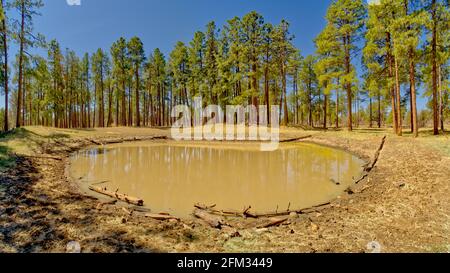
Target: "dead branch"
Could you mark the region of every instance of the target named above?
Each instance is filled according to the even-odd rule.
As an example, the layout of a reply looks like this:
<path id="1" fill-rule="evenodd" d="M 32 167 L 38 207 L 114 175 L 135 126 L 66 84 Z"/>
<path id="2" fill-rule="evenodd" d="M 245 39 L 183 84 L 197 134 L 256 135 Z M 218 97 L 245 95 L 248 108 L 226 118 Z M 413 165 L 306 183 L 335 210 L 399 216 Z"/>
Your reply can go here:
<path id="1" fill-rule="evenodd" d="M 145 218 L 146 217 L 157 220 L 162 221 L 171 220 L 175 220 L 179 221 L 180 219 L 176 217 L 170 215 L 164 214 L 156 214 L 149 213 L 145 214 Z"/>
<path id="2" fill-rule="evenodd" d="M 121 194 L 117 192 L 113 192 L 109 191 L 105 188 L 97 187 L 93 186 L 89 186 L 89 189 L 92 191 L 111 197 L 127 203 L 139 206 L 143 206 L 144 205 L 144 201 L 141 199 L 134 197 L 128 196 L 124 194 Z"/>
<path id="3" fill-rule="evenodd" d="M 273 218 L 269 219 L 269 222 L 260 226 L 256 227 L 259 228 L 267 228 L 275 226 L 278 226 L 284 223 L 288 220 L 288 217 L 283 217 L 281 218 Z"/>
<path id="4" fill-rule="evenodd" d="M 194 216 L 206 222 L 210 227 L 221 229 L 221 228 L 224 224 L 224 222 L 223 218 L 213 215 L 209 213 L 204 210 L 199 209 L 195 209 L 194 212 Z"/>

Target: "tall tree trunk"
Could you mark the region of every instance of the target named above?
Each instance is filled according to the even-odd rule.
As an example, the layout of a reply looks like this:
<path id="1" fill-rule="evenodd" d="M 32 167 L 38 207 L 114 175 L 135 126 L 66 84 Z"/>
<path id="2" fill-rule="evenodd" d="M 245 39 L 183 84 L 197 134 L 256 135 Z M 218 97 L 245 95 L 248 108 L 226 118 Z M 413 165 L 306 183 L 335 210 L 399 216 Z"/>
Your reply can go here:
<path id="1" fill-rule="evenodd" d="M 347 126 L 349 131 L 353 130 L 352 101 L 352 86 L 350 82 L 348 82 L 348 78 L 346 84 L 345 82 L 347 94 L 347 107 L 348 113 Z M 349 39 L 350 39 L 347 35 L 344 39 L 345 51 L 345 63 L 347 77 L 351 72 L 351 61 L 349 45 L 350 43 Z"/>
<path id="2" fill-rule="evenodd" d="M 411 111 L 412 115 L 411 120 L 412 130 L 414 137 L 418 137 L 419 133 L 419 130 L 417 116 L 417 108 L 415 80 L 415 76 L 416 72 L 415 71 L 414 52 L 411 48 L 410 53 L 410 76 L 409 74 L 410 82 Z"/>
<path id="3" fill-rule="evenodd" d="M 327 127 L 327 114 L 328 110 L 327 112 L 328 104 L 328 94 L 327 96 L 324 92 L 324 114 L 323 127 L 326 131 Z"/>
<path id="4" fill-rule="evenodd" d="M 378 92 L 378 100 L 377 98 L 378 106 L 378 117 L 377 115 L 378 120 L 377 122 L 378 128 L 381 128 L 382 124 L 381 109 L 381 94 L 379 90 Z"/>
<path id="5" fill-rule="evenodd" d="M 267 120 L 267 124 L 270 124 L 271 122 L 270 116 L 271 116 L 270 110 L 270 106 L 269 81 L 269 73 L 267 65 L 264 72 L 264 86 L 265 100 L 266 108 L 267 114 L 266 112 Z"/>
<path id="6" fill-rule="evenodd" d="M 101 69 L 100 86 L 100 96 L 99 115 L 99 127 L 105 127 L 104 121 L 105 123 L 104 108 L 104 86 L 103 73 L 103 69 Z"/>
<path id="7" fill-rule="evenodd" d="M 108 91 L 109 89 L 108 98 L 108 116 L 107 127 L 111 127 L 113 122 L 113 115 L 112 111 L 113 99 L 113 87 L 111 86 L 111 82 L 109 82 L 109 84 Z"/>
<path id="8" fill-rule="evenodd" d="M 395 64 L 395 77 L 396 101 L 398 120 L 398 130 L 397 134 L 398 136 L 402 136 L 403 132 L 403 121 L 401 107 L 401 92 L 399 78 L 399 73 L 398 60 L 396 57 L 394 62 Z"/>
<path id="9" fill-rule="evenodd" d="M 373 126 L 373 116 L 372 97 L 369 97 L 369 120 L 370 118 L 369 124 L 369 128 L 372 128 Z"/>
<path id="10" fill-rule="evenodd" d="M 442 133 L 445 133 L 445 128 L 444 123 L 445 119 L 444 114 L 444 101 L 442 85 L 442 74 L 441 67 L 439 64 L 438 69 L 438 85 L 440 102 L 439 103 L 440 122 L 440 124 Z"/>
<path id="11" fill-rule="evenodd" d="M 340 82 L 339 84 L 340 79 L 336 80 L 338 81 L 338 88 L 336 90 L 336 110 L 335 108 L 336 112 L 336 121 L 335 123 L 336 129 L 339 129 L 339 113 L 340 115 L 339 108 L 340 101 L 339 98 L 339 88 Z"/>
<path id="12" fill-rule="evenodd" d="M 4 132 L 10 131 L 9 130 L 9 107 L 8 109 L 9 101 L 9 87 L 8 66 L 8 50 L 7 33 L 6 14 L 2 21 L 2 38 L 4 49 L 3 47 L 4 53 L 3 51 L 4 59 L 3 73 L 4 75 L 4 82 L 5 102 L 4 126 Z M 4 2 L 5 1 L 1 0 L 1 4 L 4 11 Z"/>
<path id="13" fill-rule="evenodd" d="M 116 84 L 116 97 L 115 114 L 115 125 L 116 127 L 120 126 L 121 122 L 120 123 L 119 113 L 120 111 L 119 104 L 120 106 L 119 101 L 120 101 L 119 92 L 120 92 L 118 86 L 120 85 Z"/>
<path id="14" fill-rule="evenodd" d="M 123 126 L 127 126 L 127 119 L 126 96 L 126 83 L 124 79 L 122 79 L 122 90 L 121 107 L 121 125 Z M 123 75 L 122 73 L 123 76 L 125 72 L 123 71 L 122 71 Z"/>
<path id="15" fill-rule="evenodd" d="M 135 97 L 136 102 L 136 106 L 135 104 L 136 110 L 136 126 L 139 127 L 140 127 L 141 123 L 140 122 L 140 99 L 139 92 L 140 86 L 139 71 L 139 67 L 137 63 L 136 65 L 135 71 L 136 81 L 136 89 L 135 93 L 136 99 Z"/>
<path id="16" fill-rule="evenodd" d="M 314 124 L 313 123 L 312 98 L 312 88 L 311 79 L 309 79 L 308 86 L 308 108 L 309 112 L 308 119 L 308 123 L 310 127 L 313 127 Z"/>
<path id="17" fill-rule="evenodd" d="M 23 122 L 21 115 L 22 108 L 23 76 L 23 57 L 24 53 L 25 25 L 25 1 L 22 1 L 21 6 L 21 20 L 20 41 L 19 62 L 19 67 L 18 88 L 17 113 L 16 120 L 16 127 L 18 128 L 22 126 Z"/>
<path id="18" fill-rule="evenodd" d="M 284 98 L 284 125 L 286 125 L 286 127 L 289 123 L 289 114 L 287 100 L 287 86 L 286 71 L 286 67 L 284 64 L 282 78 L 282 82 Z"/>
<path id="19" fill-rule="evenodd" d="M 299 104 L 298 79 L 298 75 L 297 71 L 295 71 L 294 78 L 294 86 L 295 104 L 295 111 L 296 120 L 295 122 L 297 126 L 299 123 L 299 108 L 300 108 Z"/>
<path id="20" fill-rule="evenodd" d="M 394 134 L 398 134 L 399 123 L 398 122 L 397 105 L 396 107 L 397 101 L 397 94 L 395 85 L 391 87 L 391 104 L 392 108 L 393 124 Z M 394 75 L 393 62 L 393 57 L 391 53 L 391 34 L 388 32 L 386 32 L 386 43 L 388 48 L 387 53 L 388 76 L 391 80 L 392 79 Z"/>
<path id="21" fill-rule="evenodd" d="M 431 58 L 432 64 L 432 82 L 433 96 L 432 100 L 433 108 L 433 131 L 434 135 L 439 135 L 439 124 L 438 101 L 438 90 L 437 79 L 438 77 L 437 72 L 438 68 L 437 61 L 437 6 L 436 0 L 432 0 L 432 25 L 433 23 L 432 32 L 432 54 Z"/>

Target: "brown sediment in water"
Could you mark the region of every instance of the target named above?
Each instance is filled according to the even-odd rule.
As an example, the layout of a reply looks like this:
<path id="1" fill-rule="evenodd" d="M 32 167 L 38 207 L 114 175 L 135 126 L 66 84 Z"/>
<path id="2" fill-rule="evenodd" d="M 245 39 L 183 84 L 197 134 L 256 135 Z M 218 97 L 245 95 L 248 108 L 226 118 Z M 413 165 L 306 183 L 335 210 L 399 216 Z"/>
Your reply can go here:
<path id="1" fill-rule="evenodd" d="M 147 207 L 154 212 L 166 212 L 179 217 L 188 218 L 192 213 L 193 205 L 197 203 L 206 204 L 215 204 L 217 208 L 230 211 L 239 211 L 251 206 L 253 213 L 288 210 L 298 210 L 311 207 L 328 202 L 343 194 L 346 189 L 354 184 L 364 171 L 364 161 L 346 152 L 318 145 L 303 143 L 282 144 L 277 151 L 269 152 L 260 152 L 258 144 L 244 143 L 222 143 L 176 142 L 145 142 L 117 144 L 91 148 L 78 152 L 71 157 L 70 176 L 80 184 L 83 189 L 95 183 L 101 183 L 102 187 L 128 195 L 142 198 Z"/>

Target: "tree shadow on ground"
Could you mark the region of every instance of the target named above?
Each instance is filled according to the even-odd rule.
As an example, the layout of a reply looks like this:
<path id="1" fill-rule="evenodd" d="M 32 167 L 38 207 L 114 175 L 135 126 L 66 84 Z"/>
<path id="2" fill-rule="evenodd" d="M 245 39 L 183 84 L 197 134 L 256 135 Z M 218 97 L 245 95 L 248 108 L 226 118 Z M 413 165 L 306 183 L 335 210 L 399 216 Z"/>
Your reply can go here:
<path id="1" fill-rule="evenodd" d="M 106 217 L 99 217 L 99 213 L 95 208 L 98 202 L 67 189 L 68 185 L 64 178 L 54 174 L 57 168 L 65 168 L 59 163 L 42 159 L 36 160 L 16 155 L 6 145 L 0 145 L 0 166 L 6 167 L 0 173 L 0 252 L 36 253 L 41 252 L 64 252 L 68 243 L 78 239 L 77 237 L 86 238 L 92 236 L 94 230 L 97 234 L 92 241 L 83 242 L 82 249 L 91 252 L 160 252 L 159 250 L 143 245 L 138 244 L 133 238 L 133 234 L 124 234 L 119 226 L 109 226 L 105 230 L 98 228 L 106 224 L 102 222 Z M 23 138 L 30 133 L 26 130 L 19 130 L 18 135 Z M 49 169 L 45 174 L 42 169 Z"/>

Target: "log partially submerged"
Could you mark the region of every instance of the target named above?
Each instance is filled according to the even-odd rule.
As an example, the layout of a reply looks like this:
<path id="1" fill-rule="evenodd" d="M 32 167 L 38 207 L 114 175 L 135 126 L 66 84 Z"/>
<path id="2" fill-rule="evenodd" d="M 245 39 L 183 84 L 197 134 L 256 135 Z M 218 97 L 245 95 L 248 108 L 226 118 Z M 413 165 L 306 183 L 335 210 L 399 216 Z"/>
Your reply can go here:
<path id="1" fill-rule="evenodd" d="M 307 139 L 312 137 L 312 135 L 309 135 L 300 137 L 294 138 L 287 139 L 281 140 L 280 139 L 280 143 L 288 143 L 297 141 Z"/>
<path id="2" fill-rule="evenodd" d="M 92 191 L 111 197 L 127 203 L 132 204 L 138 206 L 142 206 L 144 205 L 144 201 L 141 199 L 134 197 L 129 196 L 124 194 L 121 194 L 117 192 L 113 192 L 109 191 L 105 188 L 98 187 L 94 186 L 89 186 L 89 189 Z"/>
<path id="3" fill-rule="evenodd" d="M 243 211 L 245 212 L 233 211 L 222 211 L 213 208 L 216 206 L 207 206 L 199 204 L 195 205 L 196 210 L 204 211 L 209 214 L 223 216 L 235 217 L 252 218 L 263 218 L 278 217 L 289 216 L 293 212 L 300 214 L 307 214 L 317 212 L 321 210 L 325 209 L 331 206 L 331 201 L 326 203 L 322 204 L 308 208 L 303 209 L 299 210 L 291 210 L 289 209 L 285 211 L 279 211 L 264 213 L 254 213 L 250 212 L 251 206 Z"/>
<path id="4" fill-rule="evenodd" d="M 194 216 L 202 220 L 208 224 L 210 226 L 214 228 L 221 229 L 224 224 L 224 219 L 215 215 L 213 215 L 204 210 L 199 209 L 195 209 L 194 212 Z"/>

